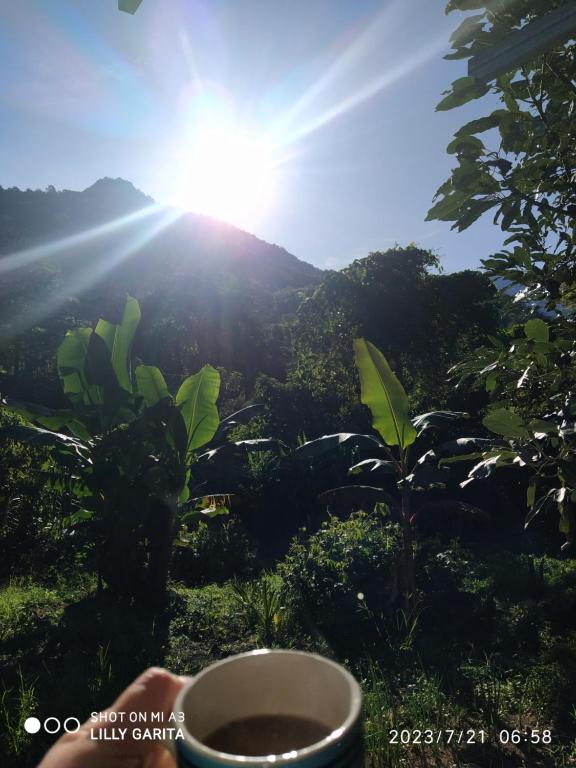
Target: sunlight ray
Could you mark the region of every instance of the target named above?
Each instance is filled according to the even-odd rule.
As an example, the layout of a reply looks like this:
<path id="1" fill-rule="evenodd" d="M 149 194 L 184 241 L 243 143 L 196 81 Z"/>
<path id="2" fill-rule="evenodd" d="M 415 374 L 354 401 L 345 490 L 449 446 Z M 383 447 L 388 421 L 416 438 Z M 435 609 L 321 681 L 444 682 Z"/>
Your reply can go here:
<path id="1" fill-rule="evenodd" d="M 366 51 L 374 46 L 382 32 L 382 28 L 399 6 L 399 2 L 389 4 L 383 11 L 378 12 L 354 39 L 335 59 L 328 68 L 289 109 L 281 115 L 273 129 L 274 132 L 286 130 L 311 105 L 326 91 L 332 86 L 348 71 L 352 70 L 354 66 Z"/>
<path id="2" fill-rule="evenodd" d="M 27 312 L 20 315 L 16 323 L 0 325 L 0 340 L 4 342 L 10 340 L 49 316 L 63 304 L 70 296 L 76 296 L 92 286 L 114 267 L 132 257 L 164 230 L 182 216 L 182 212 L 177 209 L 154 205 L 157 218 L 133 236 L 128 243 L 124 243 L 115 247 L 104 257 L 95 261 L 77 277 L 71 280 L 47 300 L 35 306 Z"/>
<path id="3" fill-rule="evenodd" d="M 147 217 L 160 210 L 161 206 L 154 204 L 146 207 L 93 228 L 76 233 L 57 240 L 4 255 L 0 255 L 0 275 L 29 265 L 35 262 L 49 258 L 67 251 L 71 251 L 66 258 L 74 255 L 73 249 L 80 247 L 91 241 L 111 234 Z"/>
<path id="4" fill-rule="evenodd" d="M 361 87 L 319 115 L 313 118 L 306 124 L 292 132 L 286 139 L 286 143 L 293 143 L 312 133 L 347 112 L 372 98 L 385 89 L 431 60 L 446 48 L 444 37 L 440 37 L 430 43 L 413 56 L 367 82 Z"/>

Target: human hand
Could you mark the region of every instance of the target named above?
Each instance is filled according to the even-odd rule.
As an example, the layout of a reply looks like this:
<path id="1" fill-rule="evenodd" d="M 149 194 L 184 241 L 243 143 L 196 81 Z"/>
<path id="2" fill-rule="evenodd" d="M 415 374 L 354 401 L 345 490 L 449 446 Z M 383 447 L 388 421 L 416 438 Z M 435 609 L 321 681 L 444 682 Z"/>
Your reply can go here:
<path id="1" fill-rule="evenodd" d="M 122 726 L 128 728 L 126 736 L 122 741 L 103 741 L 90 738 L 91 729 L 111 727 L 104 721 L 96 724 L 90 720 L 83 724 L 78 732 L 65 735 L 59 739 L 45 755 L 38 768 L 175 768 L 175 761 L 162 743 L 133 739 L 131 733 L 135 726 L 141 727 L 142 723 L 123 722 Z M 162 712 L 166 723 L 177 695 L 186 682 L 186 678 L 177 677 L 166 670 L 158 668 L 150 668 L 143 673 L 123 692 L 106 713 L 117 712 L 147 712 L 149 722 L 151 713 Z"/>

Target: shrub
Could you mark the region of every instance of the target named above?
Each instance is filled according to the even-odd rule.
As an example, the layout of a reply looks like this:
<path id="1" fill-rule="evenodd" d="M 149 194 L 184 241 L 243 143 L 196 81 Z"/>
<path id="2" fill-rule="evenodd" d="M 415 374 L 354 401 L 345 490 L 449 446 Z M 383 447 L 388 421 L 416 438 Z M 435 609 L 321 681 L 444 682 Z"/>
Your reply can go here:
<path id="1" fill-rule="evenodd" d="M 322 525 L 319 531 L 306 540 L 294 540 L 284 561 L 279 568 L 283 578 L 286 603 L 302 621 L 313 624 L 328 635 L 338 628 L 353 627 L 361 621 L 360 600 L 374 610 L 391 609 L 402 589 L 402 575 L 398 564 L 401 545 L 401 534 L 398 525 L 384 521 L 378 513 L 357 512 L 345 521 L 332 517 Z"/>

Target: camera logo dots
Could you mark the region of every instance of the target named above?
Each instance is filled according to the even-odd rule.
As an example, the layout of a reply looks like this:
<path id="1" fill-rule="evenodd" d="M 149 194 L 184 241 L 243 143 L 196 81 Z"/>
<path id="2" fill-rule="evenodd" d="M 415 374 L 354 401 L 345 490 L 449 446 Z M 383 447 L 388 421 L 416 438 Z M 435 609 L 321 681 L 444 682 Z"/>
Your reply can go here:
<path id="1" fill-rule="evenodd" d="M 35 717 L 30 717 L 25 720 L 24 727 L 25 731 L 30 734 L 37 734 L 41 727 L 41 723 L 39 719 Z"/>
<path id="2" fill-rule="evenodd" d="M 24 724 L 25 731 L 30 734 L 36 734 L 41 730 L 50 735 L 58 734 L 62 731 L 69 733 L 74 733 L 80 730 L 80 721 L 74 717 L 68 717 L 62 723 L 58 718 L 50 716 L 46 718 L 43 723 L 36 717 L 31 717 L 27 718 Z"/>

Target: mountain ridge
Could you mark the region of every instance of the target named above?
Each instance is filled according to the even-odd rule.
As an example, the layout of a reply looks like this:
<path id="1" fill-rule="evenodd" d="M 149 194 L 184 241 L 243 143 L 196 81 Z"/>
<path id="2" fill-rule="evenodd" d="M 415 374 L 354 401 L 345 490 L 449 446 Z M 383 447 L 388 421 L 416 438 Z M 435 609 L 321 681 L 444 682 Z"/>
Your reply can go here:
<path id="1" fill-rule="evenodd" d="M 58 190 L 51 186 L 43 191 L 0 187 L 0 260 L 5 254 L 33 247 L 41 247 L 47 240 L 51 243 L 60 239 L 82 234 L 112 222 L 113 227 L 122 228 L 122 218 L 150 208 L 153 214 L 173 211 L 172 220 L 151 236 L 149 244 L 145 239 L 137 251 L 150 257 L 152 251 L 164 247 L 165 251 L 176 249 L 180 269 L 183 263 L 182 255 L 185 250 L 201 254 L 205 251 L 214 266 L 229 269 L 239 278 L 249 278 L 249 282 L 271 291 L 287 288 L 299 288 L 319 282 L 323 271 L 298 258 L 279 245 L 269 243 L 253 234 L 215 218 L 192 212 L 177 213 L 177 209 L 156 205 L 153 199 L 124 179 L 103 177 L 82 191 Z M 136 237 L 139 230 L 144 231 L 145 224 L 137 219 L 127 227 Z M 251 274 L 241 276 L 242 269 L 248 270 Z M 104 243 L 107 238 L 105 231 L 102 235 Z"/>

